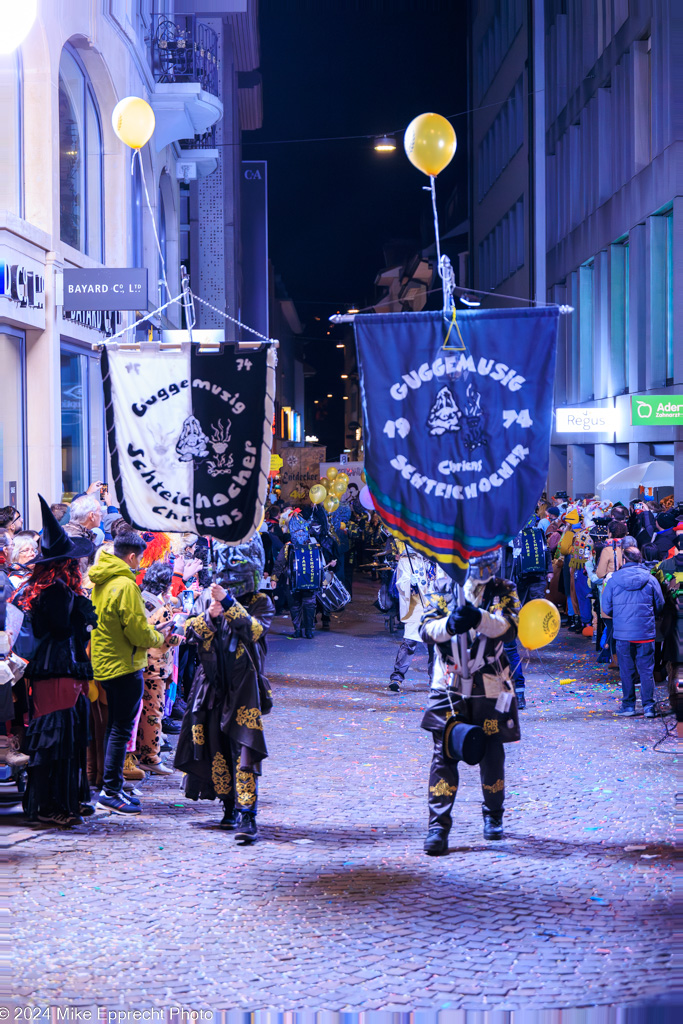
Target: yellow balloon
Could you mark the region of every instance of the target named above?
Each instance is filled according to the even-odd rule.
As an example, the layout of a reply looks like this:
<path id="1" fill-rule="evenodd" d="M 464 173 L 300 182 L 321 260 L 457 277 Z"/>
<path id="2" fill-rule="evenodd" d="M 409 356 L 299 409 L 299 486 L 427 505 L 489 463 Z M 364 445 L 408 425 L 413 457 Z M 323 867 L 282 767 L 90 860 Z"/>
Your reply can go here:
<path id="1" fill-rule="evenodd" d="M 128 96 L 117 103 L 112 113 L 112 124 L 117 137 L 127 145 L 134 149 L 139 149 L 147 143 L 153 134 L 155 126 L 155 117 L 151 106 L 142 98 L 135 96 Z"/>
<path id="2" fill-rule="evenodd" d="M 523 646 L 532 650 L 547 646 L 557 635 L 560 628 L 560 615 L 556 606 L 546 599 L 535 599 L 524 605 L 520 612 L 519 619 L 518 637 Z"/>
<path id="3" fill-rule="evenodd" d="M 324 507 L 327 512 L 331 514 L 335 512 L 338 508 L 340 503 L 338 498 L 332 495 L 329 495 L 324 502 Z"/>
<path id="4" fill-rule="evenodd" d="M 367 483 L 366 474 L 364 470 L 361 473 L 361 479 L 364 484 Z"/>
<path id="5" fill-rule="evenodd" d="M 342 479 L 340 474 L 333 482 L 331 488 L 331 493 L 335 496 L 341 498 L 347 490 L 348 485 Z"/>
<path id="6" fill-rule="evenodd" d="M 320 483 L 310 487 L 309 496 L 313 504 L 319 504 L 325 501 L 327 497 L 327 491 Z"/>
<path id="7" fill-rule="evenodd" d="M 327 480 L 333 481 L 337 476 L 339 471 L 334 467 L 329 467 L 326 472 Z"/>
<path id="8" fill-rule="evenodd" d="M 336 478 L 335 483 L 340 483 L 338 484 L 344 483 L 346 489 L 349 484 L 349 476 L 344 472 L 339 472 Z"/>
<path id="9" fill-rule="evenodd" d="M 434 113 L 425 113 L 415 118 L 406 129 L 404 140 L 405 151 L 411 163 L 427 175 L 438 175 L 451 161 L 456 151 L 457 143 L 455 131 L 449 121 L 442 116 Z"/>

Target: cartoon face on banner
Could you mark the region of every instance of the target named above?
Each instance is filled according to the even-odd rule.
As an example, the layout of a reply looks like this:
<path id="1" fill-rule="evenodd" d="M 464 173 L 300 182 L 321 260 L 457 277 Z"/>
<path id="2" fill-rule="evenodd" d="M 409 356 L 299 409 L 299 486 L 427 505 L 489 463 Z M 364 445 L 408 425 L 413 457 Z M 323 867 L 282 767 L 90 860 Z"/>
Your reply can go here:
<path id="1" fill-rule="evenodd" d="M 341 496 L 337 495 L 342 503 L 351 503 L 358 499 L 360 491 L 364 485 L 361 477 L 364 467 L 364 463 L 360 462 L 350 462 L 343 464 L 336 462 L 324 462 L 320 464 L 320 476 L 325 478 L 328 468 L 332 467 L 337 469 L 346 473 L 349 478 L 349 483 L 347 489 Z"/>
<path id="2" fill-rule="evenodd" d="M 481 555 L 515 536 L 528 518 L 528 510 L 541 494 L 547 474 L 558 315 L 557 307 L 517 310 L 481 310 L 458 313 L 459 332 L 447 347 L 444 342 L 444 321 L 440 312 L 360 316 L 355 322 L 361 376 L 365 424 L 367 481 L 378 512 L 395 536 L 447 566 L 464 569 L 470 556 Z"/>

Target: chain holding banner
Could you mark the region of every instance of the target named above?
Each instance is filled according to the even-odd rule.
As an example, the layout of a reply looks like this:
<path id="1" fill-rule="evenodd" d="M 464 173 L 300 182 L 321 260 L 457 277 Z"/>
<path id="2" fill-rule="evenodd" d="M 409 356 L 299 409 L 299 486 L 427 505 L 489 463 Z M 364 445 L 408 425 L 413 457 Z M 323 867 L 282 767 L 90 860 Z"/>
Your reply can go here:
<path id="1" fill-rule="evenodd" d="M 440 312 L 356 316 L 354 323 L 360 369 L 365 427 L 365 473 L 375 506 L 392 534 L 441 563 L 454 576 L 466 568 L 469 558 L 482 554 L 513 538 L 526 523 L 542 491 L 547 476 L 559 310 L 557 306 L 528 309 L 474 310 L 456 314 L 459 331 L 450 331 Z"/>
<path id="2" fill-rule="evenodd" d="M 132 351 L 110 346 L 103 348 L 102 365 L 108 440 L 116 492 L 123 517 L 134 527 L 153 531 L 194 532 L 237 545 L 249 539 L 261 524 L 267 492 L 271 450 L 277 354 L 272 343 L 246 354 L 227 344 L 219 354 L 201 353 L 196 346 L 184 344 L 172 352 L 154 344 Z"/>

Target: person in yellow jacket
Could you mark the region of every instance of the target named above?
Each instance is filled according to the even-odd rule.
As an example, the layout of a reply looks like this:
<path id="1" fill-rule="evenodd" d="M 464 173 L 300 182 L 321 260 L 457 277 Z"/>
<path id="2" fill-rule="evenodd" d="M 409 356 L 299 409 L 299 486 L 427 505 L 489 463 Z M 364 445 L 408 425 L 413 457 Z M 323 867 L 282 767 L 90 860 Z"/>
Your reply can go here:
<path id="1" fill-rule="evenodd" d="M 116 533 L 113 555 L 105 551 L 89 573 L 93 588 L 91 599 L 98 615 L 98 627 L 92 632 L 91 653 L 94 678 L 107 694 L 108 719 L 105 741 L 103 784 L 98 800 L 98 808 L 125 815 L 141 814 L 140 801 L 123 792 L 123 770 L 127 745 L 130 740 L 144 691 L 143 671 L 147 664 L 147 650 L 162 647 L 166 637 L 148 624 L 143 599 L 135 579 L 146 544 L 139 534 L 131 530 Z"/>

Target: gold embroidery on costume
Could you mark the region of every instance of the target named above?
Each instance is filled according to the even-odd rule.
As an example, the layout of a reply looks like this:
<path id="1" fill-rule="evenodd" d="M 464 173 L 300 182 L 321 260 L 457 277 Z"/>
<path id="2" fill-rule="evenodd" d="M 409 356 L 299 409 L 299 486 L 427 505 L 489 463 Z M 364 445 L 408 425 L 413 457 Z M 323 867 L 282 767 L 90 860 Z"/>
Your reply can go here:
<path id="1" fill-rule="evenodd" d="M 483 729 L 486 735 L 489 736 L 498 733 L 499 729 L 499 725 L 497 719 L 486 719 L 483 723 Z"/>
<path id="2" fill-rule="evenodd" d="M 236 602 L 226 610 L 224 610 L 224 617 L 229 621 L 248 616 L 242 605 Z"/>
<path id="3" fill-rule="evenodd" d="M 193 744 L 200 746 L 205 744 L 204 728 L 203 724 L 192 725 L 192 740 Z"/>
<path id="4" fill-rule="evenodd" d="M 215 635 L 203 616 L 198 616 L 187 621 L 186 628 L 191 628 L 198 636 L 202 637 L 202 647 L 204 651 L 208 651 Z"/>
<path id="5" fill-rule="evenodd" d="M 498 792 L 504 789 L 504 780 L 499 778 L 494 784 L 490 785 L 483 784 L 483 789 L 489 792 L 494 793 Z"/>
<path id="6" fill-rule="evenodd" d="M 257 620 L 252 618 L 251 632 L 252 634 L 252 640 L 256 641 L 262 636 L 264 631 L 263 627 Z"/>
<path id="7" fill-rule="evenodd" d="M 443 778 L 435 785 L 430 787 L 430 792 L 435 796 L 447 796 L 449 797 L 453 795 L 457 792 L 457 786 L 451 786 Z"/>
<path id="8" fill-rule="evenodd" d="M 247 708 L 243 706 L 236 711 L 236 720 L 238 725 L 253 729 L 262 731 L 263 727 L 260 710 L 257 708 Z"/>
<path id="9" fill-rule="evenodd" d="M 238 660 L 244 656 L 245 650 L 244 646 L 240 641 L 236 650 L 236 660 Z"/>
<path id="10" fill-rule="evenodd" d="M 237 799 L 240 805 L 247 806 L 253 805 L 256 801 L 256 780 L 253 773 L 238 769 L 236 775 L 236 779 Z"/>
<path id="11" fill-rule="evenodd" d="M 231 784 L 232 778 L 226 760 L 222 754 L 219 752 L 214 755 L 212 762 L 211 771 L 212 780 L 215 792 L 219 796 L 226 795 L 230 793 L 232 787 Z"/>

